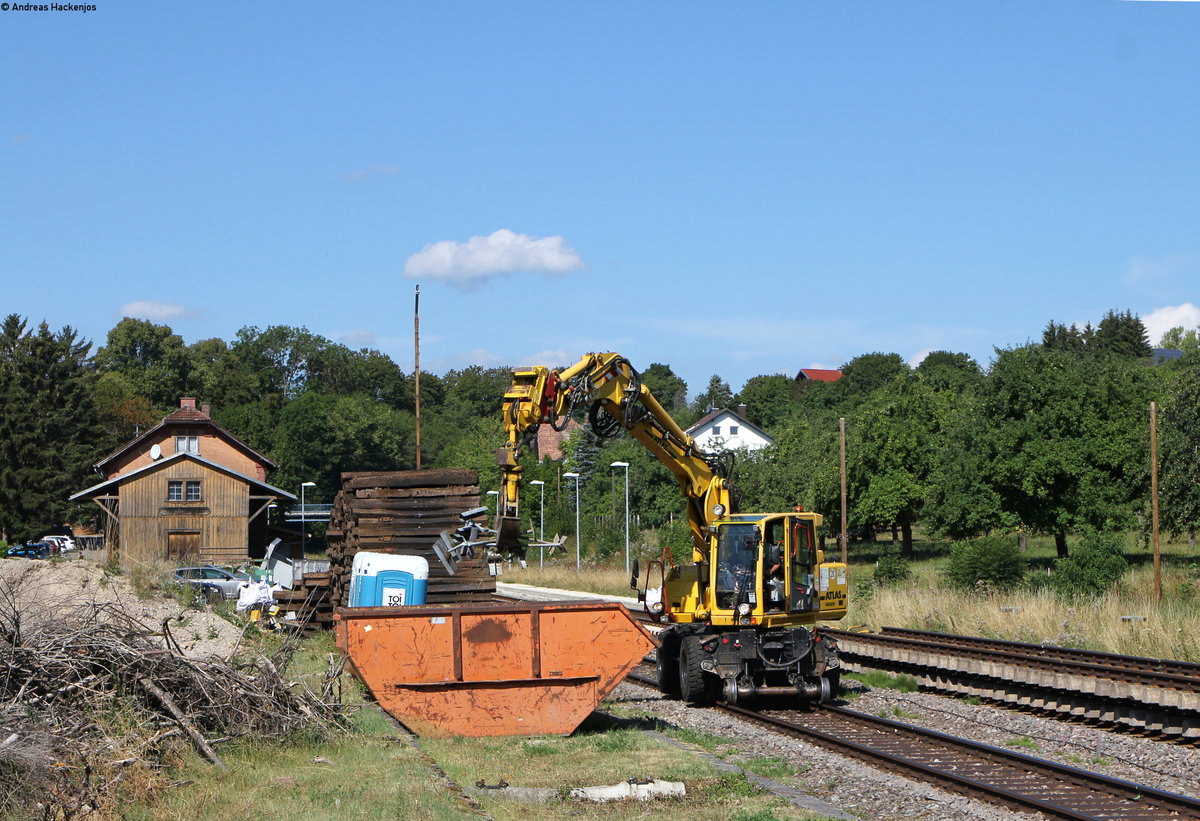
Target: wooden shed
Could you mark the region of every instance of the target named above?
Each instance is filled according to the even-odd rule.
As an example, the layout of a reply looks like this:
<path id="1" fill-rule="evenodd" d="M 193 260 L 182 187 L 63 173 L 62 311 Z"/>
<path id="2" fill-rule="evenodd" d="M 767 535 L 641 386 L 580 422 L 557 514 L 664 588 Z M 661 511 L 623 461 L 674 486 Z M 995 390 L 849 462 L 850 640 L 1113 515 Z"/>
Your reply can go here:
<path id="1" fill-rule="evenodd" d="M 197 409 L 194 400 L 184 398 L 180 409 L 97 464 L 108 479 L 71 497 L 72 502 L 93 501 L 106 513 L 106 546 L 111 557 L 126 561 L 170 560 L 185 563 L 235 564 L 262 554 L 266 540 L 266 510 L 273 501 L 294 501 L 296 496 L 266 483 L 265 472 L 274 464 L 209 419 L 207 408 Z"/>

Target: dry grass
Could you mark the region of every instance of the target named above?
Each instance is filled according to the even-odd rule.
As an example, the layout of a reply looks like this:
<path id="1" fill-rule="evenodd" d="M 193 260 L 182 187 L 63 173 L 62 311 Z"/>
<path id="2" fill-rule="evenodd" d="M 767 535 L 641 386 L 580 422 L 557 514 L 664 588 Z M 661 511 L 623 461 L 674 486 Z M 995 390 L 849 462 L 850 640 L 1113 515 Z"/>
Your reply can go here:
<path id="1" fill-rule="evenodd" d="M 852 595 L 850 611 L 842 625 L 864 625 L 873 629 L 892 626 L 1003 638 L 1018 641 L 1064 645 L 1132 655 L 1200 661 L 1200 553 L 1185 544 L 1163 544 L 1163 603 L 1154 599 L 1152 566 L 1146 553 L 1131 537 L 1126 556 L 1132 565 L 1111 593 L 1093 600 L 1064 601 L 1045 589 L 1002 593 L 962 592 L 940 586 L 944 558 L 938 554 L 913 563 L 913 579 L 904 585 L 873 590 L 869 596 Z M 1029 556 L 1035 574 L 1048 574 L 1053 563 L 1053 546 L 1049 540 L 1031 541 Z M 852 593 L 870 579 L 871 565 L 851 565 Z"/>
<path id="2" fill-rule="evenodd" d="M 1093 601 L 1063 602 L 1047 592 L 1000 594 L 984 594 L 911 586 L 880 589 L 866 602 L 853 602 L 845 623 L 871 627 L 895 626 L 1102 650 L 1125 654 L 1200 661 L 1200 607 L 1172 600 L 1158 607 L 1149 592 L 1113 593 Z"/>
<path id="3" fill-rule="evenodd" d="M 573 557 L 568 561 L 558 559 L 546 562 L 544 568 L 539 568 L 535 559 L 525 570 L 515 566 L 507 566 L 503 575 L 497 581 L 580 591 L 619 596 L 631 596 L 636 594 L 629 584 L 629 575 L 625 573 L 623 565 L 615 566 L 584 564 L 580 572 L 576 572 Z"/>

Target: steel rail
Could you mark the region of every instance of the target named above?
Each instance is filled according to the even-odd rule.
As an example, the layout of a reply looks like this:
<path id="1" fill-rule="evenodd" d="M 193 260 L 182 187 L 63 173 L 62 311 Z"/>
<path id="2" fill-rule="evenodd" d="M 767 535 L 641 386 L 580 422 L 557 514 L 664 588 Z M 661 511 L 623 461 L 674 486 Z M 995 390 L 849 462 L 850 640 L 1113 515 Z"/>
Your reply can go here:
<path id="1" fill-rule="evenodd" d="M 1003 646 L 988 639 L 979 639 L 974 642 L 943 641 L 935 633 L 923 638 L 900 635 L 852 632 L 823 628 L 822 633 L 830 634 L 840 642 L 851 643 L 855 642 L 923 652 L 933 652 L 951 656 L 1009 663 L 1025 668 L 1045 670 L 1057 673 L 1075 673 L 1090 678 L 1104 679 L 1185 692 L 1200 692 L 1200 677 L 1119 666 L 1111 661 L 1107 663 L 1050 656 Z M 1113 654 L 1110 659 L 1124 658 Z"/>
<path id="2" fill-rule="evenodd" d="M 1188 818 L 1200 819 L 1200 800 L 1038 759 L 1023 754 L 828 705 L 795 714 L 795 721 L 735 706 L 717 704 L 717 709 L 904 775 L 974 797 L 980 797 L 1070 821 L 1146 821 Z M 636 673 L 628 676 L 653 688 L 657 682 Z"/>
<path id="3" fill-rule="evenodd" d="M 880 629 L 879 635 L 903 637 L 940 643 L 986 648 L 1049 659 L 1081 662 L 1127 670 L 1166 674 L 1200 681 L 1200 663 L 1150 657 L 1134 656 L 1075 648 L 1048 646 L 1029 643 L 886 626 Z M 839 635 L 844 631 L 832 631 Z M 855 632 L 846 635 L 860 635 Z"/>

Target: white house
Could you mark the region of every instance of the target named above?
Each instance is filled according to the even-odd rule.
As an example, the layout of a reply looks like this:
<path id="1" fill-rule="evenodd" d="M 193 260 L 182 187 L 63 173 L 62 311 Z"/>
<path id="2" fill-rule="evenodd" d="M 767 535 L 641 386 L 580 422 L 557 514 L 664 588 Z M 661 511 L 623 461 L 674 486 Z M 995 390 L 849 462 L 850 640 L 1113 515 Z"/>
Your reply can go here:
<path id="1" fill-rule="evenodd" d="M 745 450 L 758 450 L 772 443 L 771 437 L 745 418 L 746 406 L 741 404 L 736 410 L 724 409 L 712 410 L 685 431 L 693 438 L 700 449 L 710 451 L 747 449 Z"/>

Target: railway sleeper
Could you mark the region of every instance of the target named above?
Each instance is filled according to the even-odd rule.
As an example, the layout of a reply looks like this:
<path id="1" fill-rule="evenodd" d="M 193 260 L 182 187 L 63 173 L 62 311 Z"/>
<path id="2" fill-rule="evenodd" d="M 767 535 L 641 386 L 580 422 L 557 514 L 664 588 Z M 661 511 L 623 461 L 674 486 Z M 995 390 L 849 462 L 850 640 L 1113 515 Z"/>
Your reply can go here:
<path id="1" fill-rule="evenodd" d="M 842 666 L 848 673 L 877 669 L 914 676 L 922 688 L 959 696 L 980 698 L 992 703 L 1054 716 L 1062 719 L 1088 723 L 1183 743 L 1200 743 L 1200 712 L 1153 704 L 1142 703 L 1126 698 L 1107 698 L 1092 692 L 1052 689 L 1043 684 L 1017 681 L 955 670 L 922 667 L 908 662 L 874 659 L 869 664 L 860 659 L 843 653 Z"/>

